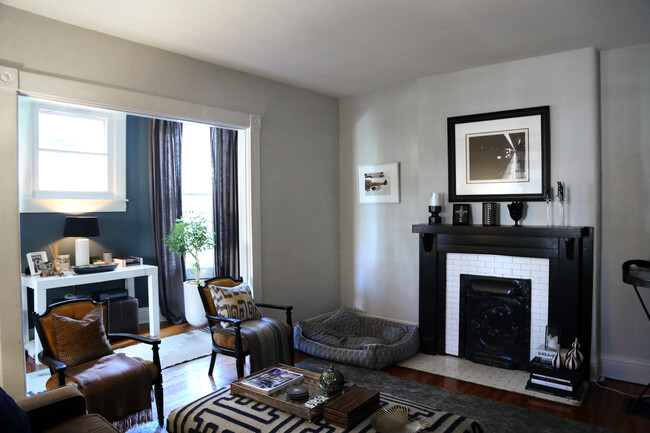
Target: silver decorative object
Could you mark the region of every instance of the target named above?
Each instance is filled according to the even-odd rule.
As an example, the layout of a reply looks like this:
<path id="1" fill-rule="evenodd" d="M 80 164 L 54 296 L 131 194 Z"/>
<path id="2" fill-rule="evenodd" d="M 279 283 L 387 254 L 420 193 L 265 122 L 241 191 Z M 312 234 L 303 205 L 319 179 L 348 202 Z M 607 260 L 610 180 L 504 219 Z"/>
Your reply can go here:
<path id="1" fill-rule="evenodd" d="M 371 422 L 371 426 L 379 433 L 414 433 L 422 430 L 428 427 L 431 422 L 426 419 L 409 421 L 408 408 L 403 406 L 395 406 L 385 408 L 381 408 L 372 415 Z"/>

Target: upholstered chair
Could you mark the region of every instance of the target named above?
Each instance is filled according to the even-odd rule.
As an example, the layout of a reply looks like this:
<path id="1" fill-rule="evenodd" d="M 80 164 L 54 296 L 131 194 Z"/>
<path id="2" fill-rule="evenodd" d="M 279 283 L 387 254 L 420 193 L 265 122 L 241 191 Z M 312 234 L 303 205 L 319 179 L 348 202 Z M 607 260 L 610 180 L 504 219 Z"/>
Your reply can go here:
<path id="1" fill-rule="evenodd" d="M 235 358 L 238 379 L 244 375 L 245 358 L 250 355 L 255 345 L 253 336 L 249 332 L 249 328 L 266 327 L 272 319 L 264 318 L 257 308 L 268 308 L 286 311 L 286 323 L 280 324 L 286 333 L 286 339 L 289 359 L 283 360 L 280 356 L 278 360 L 294 364 L 294 359 L 292 313 L 293 306 L 288 306 L 254 302 L 250 289 L 242 280 L 236 280 L 230 277 L 218 277 L 206 281 L 203 285 L 198 286 L 199 293 L 203 304 L 211 331 L 212 343 L 211 359 L 208 374 L 212 375 L 217 354 L 227 355 Z M 251 356 L 251 373 L 254 369 L 254 364 Z"/>
<path id="2" fill-rule="evenodd" d="M 89 413 L 99 413 L 117 426 L 126 428 L 143 422 L 152 417 L 151 390 L 153 386 L 159 425 L 164 424 L 162 378 L 159 350 L 160 340 L 132 334 L 106 332 L 110 327 L 108 321 L 108 310 L 110 306 L 106 303 L 98 303 L 89 299 L 80 299 L 60 302 L 50 305 L 42 315 L 32 313 L 31 318 L 44 349 L 38 356 L 39 360 L 49 368 L 52 375 L 45 386 L 49 390 L 66 385 L 76 386 L 84 396 Z M 109 342 L 114 339 L 128 339 L 150 345 L 152 349 L 152 360 L 132 358 L 120 353 L 114 353 Z"/>

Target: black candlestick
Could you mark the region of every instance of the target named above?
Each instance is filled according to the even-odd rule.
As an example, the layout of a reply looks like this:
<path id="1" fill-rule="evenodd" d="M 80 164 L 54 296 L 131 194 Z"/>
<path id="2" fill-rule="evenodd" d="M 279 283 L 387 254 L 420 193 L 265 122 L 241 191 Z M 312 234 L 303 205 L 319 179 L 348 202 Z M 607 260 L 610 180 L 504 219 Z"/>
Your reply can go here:
<path id="1" fill-rule="evenodd" d="M 440 218 L 439 214 L 441 211 L 441 206 L 429 206 L 428 208 L 431 215 L 429 218 L 429 225 L 440 224 L 441 224 L 441 216 Z"/>

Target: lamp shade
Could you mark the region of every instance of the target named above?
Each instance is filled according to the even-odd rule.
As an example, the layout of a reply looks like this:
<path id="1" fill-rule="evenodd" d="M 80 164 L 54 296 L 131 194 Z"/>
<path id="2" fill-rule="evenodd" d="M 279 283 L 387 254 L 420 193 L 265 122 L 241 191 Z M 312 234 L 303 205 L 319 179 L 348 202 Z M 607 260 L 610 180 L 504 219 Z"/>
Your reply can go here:
<path id="1" fill-rule="evenodd" d="M 98 217 L 94 216 L 66 216 L 63 234 L 64 237 L 83 237 L 83 238 L 100 236 L 99 235 Z"/>

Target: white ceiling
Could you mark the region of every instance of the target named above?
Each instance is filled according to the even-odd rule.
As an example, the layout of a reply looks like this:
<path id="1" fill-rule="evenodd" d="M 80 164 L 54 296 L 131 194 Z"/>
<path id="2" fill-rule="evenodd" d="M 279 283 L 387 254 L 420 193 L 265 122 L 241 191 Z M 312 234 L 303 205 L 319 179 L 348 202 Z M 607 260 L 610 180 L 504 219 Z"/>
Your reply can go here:
<path id="1" fill-rule="evenodd" d="M 4 4 L 68 23 L 220 65 L 334 96 L 356 95 L 393 87 L 417 78 L 524 58 L 587 47 L 605 49 L 650 42 L 650 0 L 55 0 L 0 0 Z"/>

